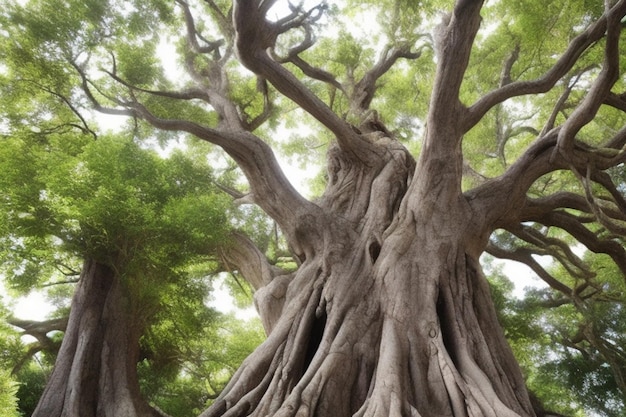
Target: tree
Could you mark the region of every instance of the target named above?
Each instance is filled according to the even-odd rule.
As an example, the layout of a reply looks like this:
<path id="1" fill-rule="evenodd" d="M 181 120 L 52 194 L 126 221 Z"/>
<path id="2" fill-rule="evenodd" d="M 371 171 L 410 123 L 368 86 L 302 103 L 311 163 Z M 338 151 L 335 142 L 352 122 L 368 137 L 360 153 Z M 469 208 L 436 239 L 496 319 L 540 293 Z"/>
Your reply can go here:
<path id="1" fill-rule="evenodd" d="M 4 233 L 0 237 L 3 262 L 1 271 L 15 288 L 27 290 L 37 285 L 52 286 L 76 285 L 70 313 L 62 309 L 51 320 L 36 322 L 12 318 L 8 321 L 36 339 L 13 370 L 18 371 L 24 361 L 39 351 L 56 354 L 56 363 L 35 413 L 60 412 L 76 415 L 90 412 L 93 403 L 102 408 L 113 408 L 115 413 L 134 408 L 158 415 L 140 393 L 138 361 L 163 362 L 165 343 L 155 347 L 154 333 L 168 333 L 167 326 L 194 328 L 197 335 L 207 334 L 206 328 L 216 321 L 216 313 L 204 304 L 210 282 L 206 276 L 217 266 L 215 246 L 226 244 L 229 225 L 227 218 L 229 199 L 214 186 L 211 168 L 203 161 L 190 158 L 177 151 L 165 159 L 127 139 L 116 137 L 73 136 L 65 132 L 14 132 L 15 136 L 4 138 L 0 159 L 5 170 L 0 176 Z M 64 331 L 64 339 L 50 335 L 53 330 Z M 169 343 L 178 340 L 170 329 Z M 196 274 L 188 269 L 193 262 Z"/>
<path id="2" fill-rule="evenodd" d="M 43 87 L 77 116 L 89 105 L 101 112 L 136 120 L 138 136 L 150 131 L 183 132 L 222 148 L 244 173 L 250 188 L 246 194 L 231 189 L 231 195 L 260 206 L 278 225 L 298 269 L 290 272 L 275 265 L 242 233 L 223 256 L 255 288 L 255 301 L 269 338 L 247 358 L 217 400 L 202 416 L 483 416 L 533 416 L 544 412 L 530 400 L 522 373 L 504 336 L 478 259 L 483 252 L 527 263 L 574 307 L 585 302 L 585 289 L 594 286 L 594 272 L 570 248 L 577 241 L 592 252 L 605 254 L 626 274 L 626 252 L 624 248 L 626 200 L 607 170 L 623 169 L 625 141 L 621 30 L 626 1 L 502 4 L 485 5 L 479 0 L 449 2 L 345 2 L 335 5 L 249 0 L 190 2 L 178 0 L 174 7 L 159 1 L 74 4 L 49 0 L 4 11 L 17 30 L 26 30 L 30 37 L 6 34 L 7 56 L 41 69 Z M 277 121 L 291 122 L 286 111 L 296 108 L 297 118 L 317 123 L 306 131 L 326 141 L 327 167 L 323 193 L 315 200 L 304 198 L 293 187 L 275 159 Z M 186 29 L 178 47 L 187 78 L 167 81 L 153 54 L 163 34 L 178 24 Z M 360 38 L 337 20 L 348 12 L 364 20 L 377 14 L 383 23 L 379 37 Z M 533 254 L 551 254 L 577 279 L 565 283 L 538 264 Z M 105 409 L 83 411 L 84 415 L 116 415 Z M 341 27 L 318 40 L 323 25 Z M 35 415 L 63 415 L 41 409 Z M 73 124 L 87 129 L 84 119 Z M 139 410 L 124 415 L 148 415 Z M 73 351 L 60 356 L 70 361 Z M 54 409 L 64 407 L 58 397 Z M 84 329 L 93 332 L 96 321 Z"/>

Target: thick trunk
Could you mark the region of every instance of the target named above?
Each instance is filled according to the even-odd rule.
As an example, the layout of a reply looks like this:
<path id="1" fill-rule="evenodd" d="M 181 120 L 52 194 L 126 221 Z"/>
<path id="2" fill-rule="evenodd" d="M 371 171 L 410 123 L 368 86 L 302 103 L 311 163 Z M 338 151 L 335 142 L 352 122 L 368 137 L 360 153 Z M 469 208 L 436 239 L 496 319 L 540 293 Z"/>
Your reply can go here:
<path id="1" fill-rule="evenodd" d="M 141 397 L 137 377 L 136 368 L 139 352 L 139 339 L 142 327 L 131 315 L 128 301 L 122 290 L 120 279 L 111 268 L 92 260 L 87 260 L 84 264 L 80 280 L 73 299 L 69 321 L 54 369 L 45 390 L 32 417 L 112 417 L 159 416 Z"/>
<path id="2" fill-rule="evenodd" d="M 244 363 L 215 403 L 201 417 L 271 416 L 275 417 L 424 416 L 535 416 L 521 373 L 497 321 L 488 286 L 477 261 L 486 239 L 479 222 L 458 189 L 447 187 L 433 172 L 451 169 L 444 160 L 421 164 L 415 176 L 422 174 L 422 181 L 408 185 L 414 171 L 414 163 L 397 144 L 382 138 L 375 143 L 387 147 L 391 158 L 375 170 L 371 165 L 361 167 L 345 153 L 330 151 L 329 188 L 320 203 L 326 215 L 301 231 L 320 240 L 287 285 L 282 312 L 267 339 Z"/>

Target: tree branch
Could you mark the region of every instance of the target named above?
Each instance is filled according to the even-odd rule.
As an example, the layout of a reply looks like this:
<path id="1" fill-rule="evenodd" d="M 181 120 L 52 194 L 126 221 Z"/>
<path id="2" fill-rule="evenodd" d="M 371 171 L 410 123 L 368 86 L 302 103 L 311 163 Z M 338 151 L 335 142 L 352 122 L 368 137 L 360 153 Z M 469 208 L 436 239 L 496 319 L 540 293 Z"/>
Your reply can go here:
<path id="1" fill-rule="evenodd" d="M 347 122 L 334 113 L 330 108 L 311 91 L 302 84 L 295 76 L 269 55 L 268 50 L 274 47 L 278 35 L 295 26 L 296 21 L 303 22 L 292 18 L 291 22 L 282 28 L 279 23 L 271 23 L 266 20 L 264 13 L 266 9 L 256 2 L 241 0 L 235 0 L 233 15 L 236 33 L 236 44 L 240 61 L 249 69 L 261 77 L 272 83 L 277 90 L 297 104 L 334 133 L 341 149 L 354 155 L 361 160 L 365 161 L 378 156 L 379 149 L 358 135 Z"/>
<path id="2" fill-rule="evenodd" d="M 543 128 L 541 133 L 542 135 L 553 129 L 555 126 L 556 119 L 558 115 L 564 108 L 565 104 L 577 82 L 578 82 L 584 73 L 596 67 L 594 66 L 589 66 L 580 71 L 574 78 L 574 82 L 569 82 L 569 79 L 566 85 L 565 90 L 555 105 L 551 114 Z"/>
<path id="3" fill-rule="evenodd" d="M 97 111 L 108 114 L 129 116 L 143 119 L 155 127 L 167 131 L 180 131 L 189 133 L 199 138 L 221 147 L 239 164 L 248 179 L 254 195 L 263 196 L 255 202 L 260 206 L 281 225 L 287 236 L 293 238 L 295 224 L 293 217 L 298 210 L 304 206 L 314 206 L 297 192 L 286 178 L 275 157 L 270 147 L 259 138 L 243 130 L 223 129 L 217 130 L 186 120 L 160 118 L 154 114 L 133 96 L 130 101 L 125 101 L 115 98 L 110 98 L 122 108 L 110 108 L 102 106 L 92 93 L 87 76 L 79 65 L 72 63 L 82 79 L 82 87 L 87 97 Z M 125 83 L 131 91 L 136 88 Z M 113 72 L 109 76 L 116 76 Z M 225 104 L 232 106 L 231 102 Z"/>
<path id="4" fill-rule="evenodd" d="M 604 62 L 600 73 L 582 102 L 574 111 L 564 124 L 559 134 L 556 150 L 570 158 L 573 151 L 575 138 L 578 132 L 594 118 L 619 76 L 619 38 L 621 30 L 621 20 L 626 13 L 626 1 L 620 1 L 610 9 L 604 11 L 607 18 L 606 27 L 606 41 Z"/>
<path id="5" fill-rule="evenodd" d="M 344 87 L 336 79 L 333 74 L 311 65 L 298 55 L 313 46 L 315 42 L 312 29 L 308 25 L 304 27 L 305 33 L 305 37 L 300 44 L 290 49 L 286 57 L 280 57 L 272 50 L 272 56 L 278 63 L 285 63 L 289 62 L 295 65 L 303 71 L 303 73 L 313 79 L 324 82 L 332 86 L 345 93 Z"/>
<path id="6" fill-rule="evenodd" d="M 240 233 L 236 232 L 231 235 L 233 244 L 220 250 L 220 254 L 222 261 L 226 266 L 229 271 L 238 270 L 248 283 L 250 283 L 255 290 L 259 289 L 270 283 L 274 277 L 286 273 L 283 270 L 275 266 L 271 265 L 265 256 L 248 237 Z"/>
<path id="7" fill-rule="evenodd" d="M 529 249 L 517 248 L 512 251 L 508 251 L 501 248 L 492 243 L 489 243 L 486 248 L 486 252 L 495 257 L 501 259 L 506 259 L 516 261 L 524 264 L 528 266 L 547 284 L 552 288 L 566 295 L 572 294 L 572 289 L 559 281 L 550 274 L 532 257 L 533 253 Z"/>
<path id="8" fill-rule="evenodd" d="M 55 351 L 59 348 L 59 344 L 46 335 L 53 331 L 65 331 L 68 323 L 68 317 L 61 318 L 42 321 L 24 320 L 10 317 L 6 320 L 9 324 L 22 329 L 22 334 L 32 336 L 36 338 L 37 342 L 29 345 L 27 351 L 22 357 L 14 366 L 12 370 L 12 374 L 18 373 L 26 361 L 42 350 Z"/>
<path id="9" fill-rule="evenodd" d="M 94 137 L 94 139 L 97 139 L 97 135 L 95 131 L 90 128 L 86 120 L 80 112 L 70 101 L 67 97 L 45 86 L 34 80 L 23 80 L 33 84 L 37 87 L 46 92 L 56 97 L 64 103 L 70 110 L 73 113 L 77 116 L 80 121 L 81 125 L 79 125 L 72 123 L 68 125 L 79 128 L 83 133 L 87 133 Z"/>
<path id="10" fill-rule="evenodd" d="M 458 145 L 465 131 L 463 130 L 467 111 L 460 101 L 460 89 L 468 64 L 473 43 L 481 22 L 480 11 L 483 4 L 483 0 L 458 0 L 453 13 L 445 16 L 436 29 L 435 38 L 435 50 L 437 58 L 437 69 L 432 90 L 427 121 L 428 128 L 424 146 L 431 152 L 431 158 L 440 159 L 446 158 L 450 163 L 461 164 L 451 156 L 456 154 Z M 435 150 L 437 155 L 432 154 Z"/>
<path id="11" fill-rule="evenodd" d="M 198 54 L 207 54 L 215 52 L 218 52 L 218 48 L 225 44 L 224 40 L 208 41 L 199 34 L 196 29 L 194 19 L 190 9 L 188 3 L 182 0 L 174 0 L 182 7 L 187 31 L 187 39 L 188 43 L 194 52 Z M 201 39 L 206 45 L 201 47 L 197 39 Z"/>
<path id="12" fill-rule="evenodd" d="M 557 81 L 567 74 L 578 61 L 579 57 L 592 45 L 604 37 L 607 30 L 608 21 L 607 12 L 578 36 L 574 38 L 565 52 L 549 70 L 540 78 L 530 81 L 524 81 L 512 82 L 485 95 L 469 108 L 465 131 L 467 131 L 482 119 L 487 112 L 496 105 L 510 98 L 523 95 L 545 93 L 555 85 Z M 626 4 L 625 0 L 620 0 L 614 9 L 621 8 Z M 616 16 L 622 12 L 615 12 Z"/>
<path id="13" fill-rule="evenodd" d="M 594 253 L 603 253 L 611 257 L 612 259 L 624 275 L 626 280 L 626 251 L 623 246 L 619 241 L 612 239 L 602 239 L 597 234 L 592 232 L 587 228 L 572 214 L 565 211 L 553 211 L 542 216 L 531 216 L 522 220 L 525 221 L 535 221 L 550 227 L 557 227 L 565 231 Z"/>
<path id="14" fill-rule="evenodd" d="M 359 117 L 364 111 L 368 110 L 375 94 L 377 81 L 401 58 L 410 59 L 418 59 L 421 55 L 421 51 L 415 52 L 411 52 L 410 45 L 406 44 L 396 48 L 388 46 L 383 52 L 378 62 L 358 81 L 354 87 L 352 102 L 352 106 L 356 111 Z"/>

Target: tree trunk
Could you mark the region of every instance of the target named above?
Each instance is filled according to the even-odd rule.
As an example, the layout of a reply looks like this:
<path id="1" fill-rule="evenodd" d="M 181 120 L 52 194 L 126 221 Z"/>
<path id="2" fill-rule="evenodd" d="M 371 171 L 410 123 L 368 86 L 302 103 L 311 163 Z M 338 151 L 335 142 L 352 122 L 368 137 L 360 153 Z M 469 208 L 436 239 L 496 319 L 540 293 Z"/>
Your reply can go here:
<path id="1" fill-rule="evenodd" d="M 358 164 L 347 154 L 336 149 L 330 151 L 328 189 L 319 203 L 325 214 L 316 219 L 301 218 L 300 232 L 320 242 L 306 258 L 287 286 L 282 313 L 265 342 L 244 363 L 222 394 L 201 417 L 239 417 L 248 416 L 297 417 L 478 416 L 531 416 L 535 415 L 518 365 L 499 326 L 488 286 L 478 262 L 489 233 L 481 222 L 481 213 L 473 209 L 457 187 L 442 179 L 451 168 L 449 163 L 435 158 L 421 160 L 416 171 L 414 161 L 397 142 L 378 137 L 377 145 L 387 148 L 390 158 L 378 167 Z"/>
<path id="2" fill-rule="evenodd" d="M 109 417 L 160 416 L 140 396 L 136 367 L 139 354 L 139 339 L 143 326 L 131 313 L 130 304 L 122 289 L 120 277 L 109 267 L 94 260 L 87 260 L 84 264 L 79 283 L 72 301 L 70 317 L 60 350 L 50 379 L 32 417 Z"/>

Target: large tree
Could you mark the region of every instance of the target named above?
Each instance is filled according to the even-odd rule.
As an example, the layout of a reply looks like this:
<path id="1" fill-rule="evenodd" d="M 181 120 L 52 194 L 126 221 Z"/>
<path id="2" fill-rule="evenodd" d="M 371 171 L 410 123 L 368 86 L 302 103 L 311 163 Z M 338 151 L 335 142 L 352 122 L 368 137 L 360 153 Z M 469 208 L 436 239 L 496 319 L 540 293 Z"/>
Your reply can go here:
<path id="1" fill-rule="evenodd" d="M 527 263 L 570 304 L 583 307 L 595 283 L 593 271 L 569 247 L 576 241 L 592 252 L 605 254 L 626 274 L 625 230 L 626 200 L 609 169 L 623 169 L 626 139 L 621 32 L 626 0 L 547 2 L 484 5 L 480 0 L 417 3 L 400 1 L 293 4 L 277 0 L 176 1 L 174 6 L 158 1 L 122 3 L 34 1 L 9 13 L 16 30 L 8 54 L 29 64 L 48 68 L 70 84 L 38 82 L 77 115 L 89 104 L 100 112 L 132 117 L 139 135 L 146 125 L 161 131 L 184 132 L 220 147 L 241 168 L 250 189 L 230 193 L 260 207 L 277 223 L 298 267 L 292 272 L 277 267 L 243 234 L 236 235 L 236 245 L 223 249 L 223 259 L 255 287 L 255 301 L 269 338 L 244 362 L 220 396 L 202 416 L 532 416 L 543 413 L 531 400 L 522 374 L 501 329 L 479 259 L 483 252 Z M 328 142 L 324 192 L 313 201 L 297 193 L 275 158 L 277 120 Z M 177 24 L 179 15 L 185 35 L 178 48 L 187 77 L 167 82 L 152 55 L 161 34 Z M 564 282 L 537 263 L 533 253 L 553 255 L 576 279 Z M 48 395 L 36 416 L 62 415 L 64 397 Z M 351 26 L 380 16 L 380 34 L 359 38 Z M 114 407 L 86 408 L 81 415 L 114 416 Z M 352 23 L 336 29 L 341 13 L 352 14 Z M 72 360 L 70 350 L 59 361 Z M 98 324 L 85 322 L 87 332 Z M 84 118 L 75 125 L 86 130 Z"/>

